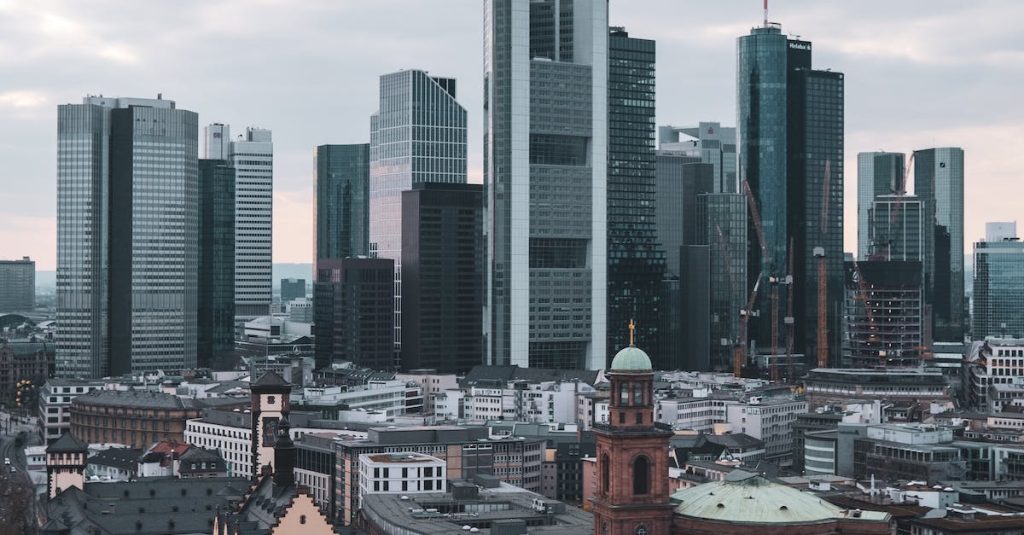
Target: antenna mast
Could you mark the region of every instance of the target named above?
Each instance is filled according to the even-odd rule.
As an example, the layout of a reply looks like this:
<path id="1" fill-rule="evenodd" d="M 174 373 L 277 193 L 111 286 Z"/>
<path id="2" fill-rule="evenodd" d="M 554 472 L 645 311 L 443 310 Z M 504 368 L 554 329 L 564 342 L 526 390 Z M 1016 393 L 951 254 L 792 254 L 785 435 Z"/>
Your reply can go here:
<path id="1" fill-rule="evenodd" d="M 768 27 L 768 0 L 764 0 L 763 4 L 764 22 L 764 27 Z"/>

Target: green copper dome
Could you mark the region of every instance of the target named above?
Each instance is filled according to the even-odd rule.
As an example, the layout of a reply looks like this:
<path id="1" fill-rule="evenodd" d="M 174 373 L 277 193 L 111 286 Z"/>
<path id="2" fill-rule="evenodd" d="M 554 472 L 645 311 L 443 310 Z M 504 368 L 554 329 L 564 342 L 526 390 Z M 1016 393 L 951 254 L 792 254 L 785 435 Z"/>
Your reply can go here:
<path id="1" fill-rule="evenodd" d="M 611 364 L 610 371 L 648 371 L 652 370 L 652 364 L 650 358 L 643 350 L 633 346 L 627 346 L 618 352 L 615 356 Z"/>

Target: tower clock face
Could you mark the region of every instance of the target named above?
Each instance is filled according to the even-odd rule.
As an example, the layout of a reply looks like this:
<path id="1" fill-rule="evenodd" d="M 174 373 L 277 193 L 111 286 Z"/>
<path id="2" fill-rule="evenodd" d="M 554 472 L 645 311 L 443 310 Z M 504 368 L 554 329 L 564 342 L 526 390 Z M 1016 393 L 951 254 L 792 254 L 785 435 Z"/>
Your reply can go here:
<path id="1" fill-rule="evenodd" d="M 634 535 L 648 535 L 648 531 L 645 525 L 644 524 L 641 524 L 637 525 L 634 531 Z"/>

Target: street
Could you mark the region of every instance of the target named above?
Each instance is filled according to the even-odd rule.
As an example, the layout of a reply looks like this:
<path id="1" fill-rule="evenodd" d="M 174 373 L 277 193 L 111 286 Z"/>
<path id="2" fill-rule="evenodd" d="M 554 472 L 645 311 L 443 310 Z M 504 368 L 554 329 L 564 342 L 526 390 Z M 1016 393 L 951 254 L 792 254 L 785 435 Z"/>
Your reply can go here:
<path id="1" fill-rule="evenodd" d="M 35 533 L 35 524 L 33 515 L 34 495 L 34 487 L 27 473 L 24 447 L 40 443 L 38 432 L 33 424 L 23 421 L 19 423 L 12 418 L 9 422 L 5 421 L 4 433 L 0 434 L 0 457 L 10 460 L 10 465 L 5 464 L 0 467 L 0 535 Z M 5 425 L 12 422 L 12 426 Z"/>

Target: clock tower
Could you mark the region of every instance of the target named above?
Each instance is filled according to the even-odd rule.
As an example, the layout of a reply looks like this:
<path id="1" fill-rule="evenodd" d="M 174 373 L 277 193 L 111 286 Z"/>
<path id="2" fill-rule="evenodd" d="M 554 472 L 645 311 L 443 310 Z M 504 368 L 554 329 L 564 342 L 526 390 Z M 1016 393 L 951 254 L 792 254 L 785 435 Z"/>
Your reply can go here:
<path id="1" fill-rule="evenodd" d="M 667 426 L 654 422 L 653 384 L 654 375 L 650 359 L 646 353 L 633 345 L 632 336 L 634 325 L 630 322 L 630 345 L 618 352 L 606 374 L 611 384 L 609 422 L 595 426 L 597 465 L 597 488 L 593 496 L 594 534 L 599 535 L 670 535 L 672 514 L 668 488 L 668 456 L 669 439 L 673 434 Z"/>

